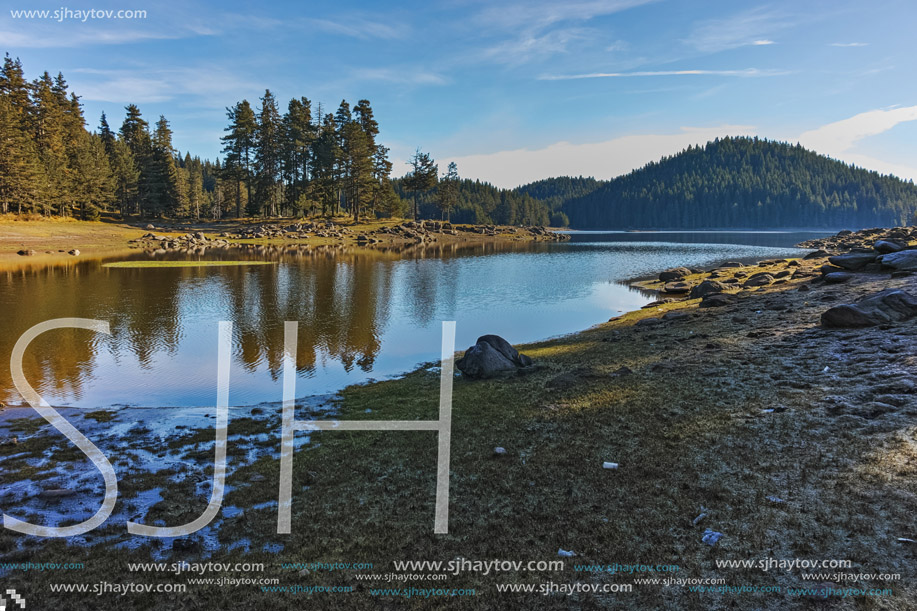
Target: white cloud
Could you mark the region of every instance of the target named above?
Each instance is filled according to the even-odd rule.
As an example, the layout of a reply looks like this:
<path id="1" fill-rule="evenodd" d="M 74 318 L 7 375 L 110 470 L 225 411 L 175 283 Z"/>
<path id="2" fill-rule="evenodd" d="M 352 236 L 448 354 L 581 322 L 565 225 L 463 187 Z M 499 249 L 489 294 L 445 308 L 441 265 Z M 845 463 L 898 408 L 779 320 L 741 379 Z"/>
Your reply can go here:
<path id="1" fill-rule="evenodd" d="M 869 43 L 861 42 L 855 42 L 841 43 L 830 43 L 829 47 L 830 46 L 837 47 L 864 47 L 869 45 Z"/>
<path id="2" fill-rule="evenodd" d="M 880 134 L 891 129 L 900 123 L 917 120 L 917 106 L 912 106 L 883 110 L 874 110 L 858 114 L 846 119 L 827 124 L 816 129 L 805 132 L 799 136 L 799 142 L 806 147 L 828 155 L 838 156 L 850 150 L 859 141 L 867 137 Z"/>
<path id="3" fill-rule="evenodd" d="M 778 76 L 788 74 L 788 71 L 774 70 L 761 70 L 753 68 L 733 70 L 696 70 L 642 71 L 625 72 L 591 73 L 563 75 L 541 75 L 538 80 L 569 80 L 603 78 L 645 77 L 666 76 L 725 76 L 748 77 L 759 77 Z"/>
<path id="4" fill-rule="evenodd" d="M 773 40 L 767 39 L 758 39 L 760 40 L 756 40 L 751 43 L 754 46 L 764 46 L 776 44 Z"/>
<path id="5" fill-rule="evenodd" d="M 827 124 L 816 129 L 807 131 L 798 137 L 798 141 L 805 147 L 815 151 L 841 160 L 884 173 L 890 173 L 903 178 L 917 179 L 917 168 L 886 161 L 858 153 L 855 149 L 856 144 L 866 138 L 886 132 L 901 123 L 917 120 L 917 106 L 874 110 L 858 114 L 846 119 Z"/>
<path id="6" fill-rule="evenodd" d="M 490 182 L 500 187 L 510 188 L 548 177 L 567 175 L 575 176 L 583 175 L 606 179 L 629 172 L 663 156 L 673 154 L 691 145 L 701 145 L 718 137 L 728 136 L 754 135 L 754 127 L 742 125 L 723 125 L 711 127 L 697 128 L 686 127 L 674 134 L 648 134 L 624 136 L 601 142 L 581 144 L 559 142 L 540 149 L 521 149 L 449 158 L 443 160 L 443 165 L 455 160 L 462 175 Z"/>

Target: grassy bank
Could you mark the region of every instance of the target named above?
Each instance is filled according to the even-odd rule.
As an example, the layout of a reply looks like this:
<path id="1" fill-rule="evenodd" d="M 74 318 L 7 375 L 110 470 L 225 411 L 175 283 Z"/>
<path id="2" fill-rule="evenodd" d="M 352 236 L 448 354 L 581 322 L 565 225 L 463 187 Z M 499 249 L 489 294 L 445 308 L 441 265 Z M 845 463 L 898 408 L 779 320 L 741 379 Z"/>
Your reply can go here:
<path id="1" fill-rule="evenodd" d="M 822 604 L 839 609 L 910 609 L 917 605 L 915 546 L 898 538 L 917 538 L 917 454 L 913 374 L 915 321 L 848 332 L 819 328 L 819 315 L 828 307 L 889 286 L 915 290 L 914 278 L 865 273 L 842 285 L 813 284 L 804 273 L 763 288 L 737 290 L 732 304 L 699 310 L 697 300 L 678 301 L 634 312 L 575 335 L 519 347 L 542 367 L 536 374 L 485 381 L 456 380 L 454 388 L 449 535 L 432 534 L 436 449 L 434 432 L 322 432 L 295 454 L 292 535 L 276 535 L 278 461 L 267 455 L 232 473 L 224 506 L 242 509 L 224 512 L 214 540 L 194 536 L 184 551 L 169 552 L 171 541 L 132 551 L 116 547 L 131 540 L 120 523 L 104 528 L 115 539 L 88 550 L 59 541 L 37 542 L 17 552 L 18 535 L 5 530 L 0 538 L 4 561 L 84 562 L 80 572 L 7 573 L 3 583 L 26 590 L 37 608 L 107 609 L 115 598 L 50 593 L 50 583 L 94 583 L 102 580 L 143 583 L 186 582 L 166 573 L 124 572 L 127 561 L 148 561 L 151 549 L 173 560 L 199 561 L 209 549 L 215 562 L 265 562 L 265 573 L 230 576 L 277 577 L 283 585 L 354 587 L 352 593 L 266 594 L 257 586 L 192 585 L 184 594 L 153 594 L 124 598 L 122 608 L 269 608 L 626 609 L 808 609 L 816 602 L 787 592 L 827 580 L 805 581 L 800 570 L 717 567 L 717 560 L 849 559 L 852 573 L 899 573 L 901 581 L 834 582 L 834 587 L 892 588 L 892 596 L 834 598 Z M 118 461 L 124 505 L 149 488 L 162 488 L 162 499 L 140 521 L 178 524 L 200 515 L 208 499 L 193 482 L 209 478 L 212 431 L 204 428 L 163 440 L 135 436 L 148 451 L 178 451 L 186 467 L 146 475 L 131 466 L 129 449 Z M 437 418 L 439 374 L 427 366 L 400 378 L 344 389 L 335 408 L 340 419 L 427 420 Z M 357 579 L 358 574 L 387 574 L 399 560 L 558 560 L 558 549 L 574 551 L 563 571 L 449 575 L 447 579 L 393 583 Z M 719 585 L 780 588 L 780 593 L 691 592 L 688 588 L 635 584 L 633 575 L 575 571 L 575 566 L 616 564 L 679 565 L 678 578 L 725 580 Z M 279 446 L 279 410 L 274 406 L 258 416 L 232 417 L 229 434 L 253 441 L 246 447 L 230 442 L 230 462 L 247 453 L 250 445 Z M 633 592 L 612 594 L 498 593 L 497 584 L 546 584 L 633 584 Z M 22 425 L 18 446 L 2 445 L 5 484 L 22 475 L 8 468 L 48 451 L 48 439 Z M 424 599 L 371 594 L 372 587 L 473 588 L 477 595 Z M 791 269 L 813 272 L 825 259 L 723 270 L 719 279 Z M 284 570 L 282 562 L 371 562 L 374 568 L 362 571 Z M 714 547 L 700 541 L 707 528 L 724 534 Z M 64 445 L 55 459 L 78 459 Z M 602 469 L 603 461 L 620 463 L 617 470 Z M 192 476 L 174 484 L 175 470 Z"/>

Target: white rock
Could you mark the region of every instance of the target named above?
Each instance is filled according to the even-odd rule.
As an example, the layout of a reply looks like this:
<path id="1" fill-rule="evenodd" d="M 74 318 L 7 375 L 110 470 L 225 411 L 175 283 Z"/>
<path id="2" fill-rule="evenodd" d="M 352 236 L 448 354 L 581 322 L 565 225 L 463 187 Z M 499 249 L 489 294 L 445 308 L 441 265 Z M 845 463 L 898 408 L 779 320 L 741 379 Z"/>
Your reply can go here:
<path id="1" fill-rule="evenodd" d="M 618 463 L 610 462 L 603 462 L 603 468 L 605 469 L 609 469 L 613 470 L 618 468 L 619 467 Z"/>
<path id="2" fill-rule="evenodd" d="M 494 448 L 494 454 L 497 455 L 505 455 L 507 452 L 505 448 L 499 446 Z"/>
<path id="3" fill-rule="evenodd" d="M 563 557 L 572 557 L 576 556 L 575 552 L 573 551 L 568 551 L 561 548 L 559 548 L 558 551 L 558 556 Z"/>

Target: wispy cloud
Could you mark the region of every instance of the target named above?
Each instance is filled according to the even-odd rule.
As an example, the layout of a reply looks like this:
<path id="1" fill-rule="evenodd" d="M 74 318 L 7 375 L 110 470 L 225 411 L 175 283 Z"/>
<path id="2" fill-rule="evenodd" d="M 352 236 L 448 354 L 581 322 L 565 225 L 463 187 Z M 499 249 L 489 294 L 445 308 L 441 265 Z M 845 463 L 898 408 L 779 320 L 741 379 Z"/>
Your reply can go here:
<path id="1" fill-rule="evenodd" d="M 522 28 L 533 28 L 540 29 L 563 21 L 587 21 L 596 17 L 613 14 L 627 9 L 647 4 L 657 0 L 596 0 L 573 2 L 557 2 L 553 0 L 541 0 L 506 4 L 494 3 L 476 15 L 474 21 L 479 25 L 489 28 L 496 28 L 508 30 L 516 30 Z"/>
<path id="2" fill-rule="evenodd" d="M 67 74 L 72 75 L 73 88 L 83 100 L 123 104 L 130 103 L 156 103 L 181 98 L 185 101 L 202 102 L 208 107 L 223 108 L 227 102 L 239 99 L 258 89 L 250 80 L 230 70 L 216 66 L 195 66 L 175 69 L 100 70 L 96 69 L 73 69 Z"/>
<path id="3" fill-rule="evenodd" d="M 351 75 L 355 80 L 376 81 L 410 85 L 445 85 L 449 80 L 437 73 L 423 69 L 404 67 L 394 67 L 392 68 L 363 68 L 355 70 Z"/>
<path id="4" fill-rule="evenodd" d="M 605 16 L 652 2 L 657 0 L 594 0 L 564 3 L 553 1 L 536 0 L 522 3 L 503 4 L 493 3 L 473 16 L 470 21 L 478 32 L 486 38 L 496 36 L 503 40 L 485 47 L 483 52 L 471 54 L 478 59 L 513 65 L 536 61 L 561 53 L 568 52 L 574 43 L 596 42 L 607 36 L 607 29 L 587 28 L 583 24 L 597 17 Z M 606 50 L 620 50 L 625 47 L 620 40 L 612 43 Z"/>
<path id="5" fill-rule="evenodd" d="M 863 42 L 848 42 L 844 43 L 838 42 L 830 43 L 829 46 L 836 47 L 864 47 L 869 45 L 869 43 Z"/>
<path id="6" fill-rule="evenodd" d="M 754 46 L 764 46 L 776 44 L 775 41 L 768 39 L 759 39 L 761 40 L 756 40 L 751 43 Z"/>
<path id="7" fill-rule="evenodd" d="M 537 80 L 545 80 L 549 81 L 606 78 L 650 77 L 671 76 L 715 76 L 738 77 L 766 77 L 786 75 L 791 72 L 780 70 L 762 70 L 753 68 L 733 70 L 681 70 L 614 72 L 561 75 L 540 75 Z"/>
<path id="8" fill-rule="evenodd" d="M 448 158 L 444 162 L 456 161 L 462 175 L 475 177 L 505 188 L 510 188 L 550 176 L 575 175 L 590 175 L 599 178 L 609 178 L 620 175 L 683 149 L 690 145 L 704 144 L 714 138 L 726 136 L 752 135 L 755 127 L 746 125 L 722 125 L 711 127 L 685 127 L 676 133 L 662 134 L 643 134 L 624 136 L 601 142 L 577 144 L 566 142 L 558 142 L 543 148 L 508 150 L 491 153 Z"/>
<path id="9" fill-rule="evenodd" d="M 698 24 L 684 42 L 702 52 L 711 53 L 744 46 L 774 44 L 771 35 L 797 25 L 790 17 L 780 12 L 760 7 L 721 19 L 707 20 Z"/>
<path id="10" fill-rule="evenodd" d="M 568 51 L 571 44 L 589 39 L 594 30 L 583 28 L 559 28 L 541 35 L 525 34 L 490 47 L 481 52 L 482 57 L 499 63 L 511 65 L 517 65 Z"/>
<path id="11" fill-rule="evenodd" d="M 75 27 L 63 27 L 58 29 L 46 28 L 35 28 L 28 31 L 0 31 L 0 44 L 6 48 L 73 48 L 90 46 L 127 44 L 153 40 L 171 40 L 199 34 L 191 31 L 182 32 L 176 31 L 164 32 L 127 28 L 109 29 L 84 27 L 80 24 Z"/>
<path id="12" fill-rule="evenodd" d="M 346 20 L 337 21 L 329 19 L 312 19 L 308 21 L 320 29 L 333 34 L 338 34 L 364 40 L 372 39 L 393 40 L 406 38 L 410 32 L 408 26 L 402 23 L 365 18 L 356 18 L 350 17 Z"/>
<path id="13" fill-rule="evenodd" d="M 815 151 L 867 168 L 886 173 L 894 174 L 902 178 L 917 179 L 917 168 L 902 165 L 857 153 L 855 147 L 863 139 L 884 133 L 903 123 L 917 120 L 917 106 L 873 110 L 858 114 L 846 119 L 824 125 L 816 129 L 805 132 L 798 137 L 800 144 Z"/>

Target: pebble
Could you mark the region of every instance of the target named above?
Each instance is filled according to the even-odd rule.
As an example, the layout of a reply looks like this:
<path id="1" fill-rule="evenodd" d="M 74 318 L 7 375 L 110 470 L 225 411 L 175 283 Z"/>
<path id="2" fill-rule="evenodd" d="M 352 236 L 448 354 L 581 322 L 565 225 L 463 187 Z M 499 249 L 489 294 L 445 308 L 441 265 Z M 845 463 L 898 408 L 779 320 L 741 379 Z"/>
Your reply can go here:
<path id="1" fill-rule="evenodd" d="M 505 448 L 501 447 L 497 446 L 499 447 L 495 447 L 493 451 L 494 455 L 505 455 L 507 452 Z"/>
<path id="2" fill-rule="evenodd" d="M 618 463 L 610 462 L 603 462 L 603 469 L 608 469 L 613 470 L 618 468 L 619 467 Z"/>
<path id="3" fill-rule="evenodd" d="M 576 556 L 575 552 L 573 551 L 568 551 L 561 548 L 559 548 L 558 551 L 558 556 L 563 557 L 572 557 Z"/>
<path id="4" fill-rule="evenodd" d="M 723 533 L 718 532 L 708 529 L 706 529 L 702 538 L 702 542 L 710 546 L 715 546 L 719 539 L 723 537 Z"/>

